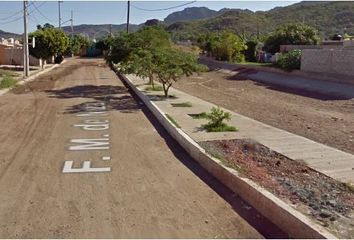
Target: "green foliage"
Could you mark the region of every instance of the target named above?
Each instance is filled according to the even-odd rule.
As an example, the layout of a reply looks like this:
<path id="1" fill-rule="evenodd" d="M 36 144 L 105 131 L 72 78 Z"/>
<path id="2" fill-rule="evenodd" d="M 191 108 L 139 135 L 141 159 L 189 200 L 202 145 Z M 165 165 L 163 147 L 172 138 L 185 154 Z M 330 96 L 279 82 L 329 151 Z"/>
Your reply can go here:
<path id="1" fill-rule="evenodd" d="M 30 54 L 38 58 L 46 59 L 52 56 L 64 54 L 69 45 L 69 39 L 65 33 L 65 32 L 59 29 L 54 28 L 50 27 L 46 27 L 37 30 L 29 35 L 30 38 L 35 37 L 36 44 L 35 48 L 30 47 Z"/>
<path id="2" fill-rule="evenodd" d="M 207 119 L 207 113 L 205 112 L 200 112 L 202 113 L 193 114 L 189 114 L 189 116 L 190 116 L 194 119 Z"/>
<path id="3" fill-rule="evenodd" d="M 154 85 L 154 86 L 151 85 L 147 87 L 146 86 L 145 90 L 150 91 L 162 91 L 163 90 L 162 86 L 158 85 Z"/>
<path id="4" fill-rule="evenodd" d="M 289 24 L 280 27 L 274 32 L 269 35 L 265 42 L 265 48 L 268 52 L 275 53 L 280 51 L 280 45 L 285 45 L 289 44 L 296 45 L 314 45 L 318 44 L 320 39 L 317 30 L 311 27 L 301 24 Z"/>
<path id="5" fill-rule="evenodd" d="M 163 49 L 159 48 L 157 51 L 155 62 L 155 72 L 159 80 L 162 84 L 165 96 L 168 97 L 168 92 L 173 83 L 177 81 L 184 76 L 188 77 L 189 76 L 196 72 L 200 72 L 202 68 L 202 65 L 198 64 L 197 57 L 194 55 L 189 53 L 181 52 L 171 48 Z"/>
<path id="6" fill-rule="evenodd" d="M 70 54 L 79 55 L 81 50 L 81 49 L 86 48 L 90 46 L 90 43 L 88 39 L 82 35 L 75 35 L 72 37 L 70 37 L 69 41 L 69 45 L 66 51 L 66 54 Z"/>
<path id="7" fill-rule="evenodd" d="M 168 97 L 168 91 L 172 84 L 183 76 L 190 76 L 192 73 L 201 71 L 202 67 L 197 62 L 197 57 L 192 54 L 183 52 L 172 48 L 169 35 L 161 26 L 146 26 L 136 32 L 129 34 L 122 34 L 109 42 L 110 51 L 106 58 L 108 62 L 118 63 L 119 68 L 121 72 L 129 74 L 136 74 L 137 76 L 149 79 L 149 83 L 154 89 L 154 79 L 156 76 L 162 84 L 165 96 Z"/>
<path id="8" fill-rule="evenodd" d="M 207 119 L 209 119 L 209 121 L 207 124 L 203 124 L 202 127 L 209 132 L 216 132 L 233 131 L 237 131 L 237 129 L 224 123 L 224 120 L 231 120 L 231 114 L 228 112 L 223 111 L 220 107 L 215 108 L 214 106 L 211 110 L 211 112 L 206 114 Z"/>
<path id="9" fill-rule="evenodd" d="M 192 107 L 192 104 L 189 102 L 185 102 L 181 103 L 171 103 L 172 107 Z"/>
<path id="10" fill-rule="evenodd" d="M 0 79 L 0 89 L 9 88 L 11 88 L 17 84 L 17 82 L 12 76 L 6 75 L 5 75 L 1 81 Z"/>
<path id="11" fill-rule="evenodd" d="M 344 29 L 350 35 L 354 36 L 354 4 L 349 1 L 303 1 L 292 5 L 284 7 L 279 7 L 266 11 L 259 11 L 253 12 L 248 10 L 234 9 L 223 9 L 218 12 L 215 17 L 211 17 L 207 19 L 202 19 L 191 21 L 176 22 L 167 27 L 167 31 L 170 32 L 173 40 L 189 40 L 194 41 L 201 35 L 208 32 L 218 32 L 226 30 L 230 30 L 238 35 L 244 33 L 251 37 L 256 37 L 261 41 L 262 36 L 267 34 L 273 31 L 281 25 L 291 23 L 304 23 L 318 30 L 322 38 L 328 38 L 336 33 L 343 34 Z M 188 16 L 179 16 L 180 19 L 188 19 Z"/>
<path id="12" fill-rule="evenodd" d="M 276 64 L 278 66 L 283 69 L 288 70 L 300 69 L 301 63 L 301 50 L 293 50 L 287 53 L 280 54 L 279 58 Z"/>
<path id="13" fill-rule="evenodd" d="M 158 51 L 158 49 L 171 48 L 169 34 L 160 26 L 152 26 L 150 27 L 144 27 L 135 33 L 129 34 L 123 34 L 112 41 L 111 45 L 112 49 L 108 60 L 119 64 L 120 68 L 123 73 L 132 73 L 144 78 L 148 78 L 151 85 L 154 85 L 154 76 Z"/>
<path id="14" fill-rule="evenodd" d="M 246 62 L 247 61 L 252 62 L 256 62 L 256 49 L 258 45 L 258 41 L 256 40 L 250 40 L 246 42 L 247 49 L 244 52 Z"/>
<path id="15" fill-rule="evenodd" d="M 177 123 L 177 122 L 171 115 L 167 114 L 164 115 L 172 122 L 175 127 L 180 128 L 182 127 Z"/>
<path id="16" fill-rule="evenodd" d="M 224 31 L 220 33 L 215 33 L 203 35 L 199 37 L 198 41 L 199 47 L 210 55 L 214 57 L 218 60 L 233 62 L 241 62 L 245 60 L 243 52 L 247 49 L 247 47 L 242 38 L 229 31 Z"/>

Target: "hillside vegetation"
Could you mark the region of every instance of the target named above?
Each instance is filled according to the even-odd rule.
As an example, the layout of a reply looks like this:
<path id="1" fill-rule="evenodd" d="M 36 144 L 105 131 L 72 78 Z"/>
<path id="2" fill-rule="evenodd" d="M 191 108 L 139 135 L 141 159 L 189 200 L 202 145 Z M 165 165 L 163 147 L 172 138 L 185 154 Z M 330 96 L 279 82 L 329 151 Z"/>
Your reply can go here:
<path id="1" fill-rule="evenodd" d="M 221 10 L 224 12 L 214 17 L 205 19 L 190 21 L 176 22 L 168 26 L 167 29 L 176 40 L 187 40 L 185 39 L 195 40 L 200 33 L 204 33 L 210 31 L 214 31 L 231 30 L 239 35 L 258 36 L 265 35 L 274 30 L 280 25 L 288 23 L 304 23 L 315 28 L 319 31 L 322 38 L 327 38 L 336 33 L 347 33 L 350 35 L 354 35 L 354 2 L 303 2 L 285 7 L 278 7 L 268 11 L 263 11 L 253 12 L 249 10 L 234 9 L 226 10 Z"/>

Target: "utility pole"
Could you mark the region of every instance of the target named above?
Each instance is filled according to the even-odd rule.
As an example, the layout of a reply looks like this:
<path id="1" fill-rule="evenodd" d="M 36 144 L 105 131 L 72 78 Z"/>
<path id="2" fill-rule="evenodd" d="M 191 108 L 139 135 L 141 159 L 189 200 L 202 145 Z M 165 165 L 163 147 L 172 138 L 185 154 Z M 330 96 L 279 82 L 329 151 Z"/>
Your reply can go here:
<path id="1" fill-rule="evenodd" d="M 73 46 L 74 42 L 73 44 L 74 37 L 73 22 L 73 10 L 71 10 L 71 19 L 70 17 L 71 25 L 71 40 L 72 48 Z M 72 52 L 72 58 L 74 55 L 73 50 Z"/>
<path id="2" fill-rule="evenodd" d="M 61 18 L 61 4 L 60 6 L 61 2 L 60 0 L 58 2 L 58 10 L 59 18 L 58 16 L 59 20 L 58 18 L 59 22 L 59 29 L 61 29 L 61 21 L 62 23 Z"/>
<path id="3" fill-rule="evenodd" d="M 71 36 L 73 39 L 74 34 L 73 25 L 73 10 L 71 10 L 71 20 L 70 18 L 71 24 Z"/>
<path id="4" fill-rule="evenodd" d="M 128 34 L 129 32 L 129 26 L 130 12 L 130 0 L 128 0 L 127 5 L 127 23 L 126 30 Z"/>
<path id="5" fill-rule="evenodd" d="M 28 17 L 27 13 L 28 9 L 28 1 L 24 0 L 23 2 L 24 24 L 24 28 L 23 47 L 23 52 L 24 56 L 23 63 L 23 70 L 24 78 L 28 77 L 29 75 L 29 57 L 28 38 L 28 33 L 27 28 L 28 22 L 27 17 Z"/>

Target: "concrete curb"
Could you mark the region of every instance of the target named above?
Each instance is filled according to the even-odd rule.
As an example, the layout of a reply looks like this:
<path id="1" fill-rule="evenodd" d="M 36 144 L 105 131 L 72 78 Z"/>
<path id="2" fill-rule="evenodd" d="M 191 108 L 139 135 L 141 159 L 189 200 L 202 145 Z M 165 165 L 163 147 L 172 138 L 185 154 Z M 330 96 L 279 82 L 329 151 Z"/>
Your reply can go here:
<path id="1" fill-rule="evenodd" d="M 55 64 L 52 66 L 41 71 L 37 72 L 25 79 L 18 81 L 17 85 L 22 85 L 28 82 L 32 81 L 39 76 L 50 71 L 63 64 L 67 61 L 66 60 L 62 60 L 64 61 L 60 64 Z M 0 96 L 10 91 L 12 89 L 10 88 L 6 88 L 8 89 L 4 89 L 0 90 Z"/>
<path id="2" fill-rule="evenodd" d="M 180 129 L 175 127 L 166 117 L 164 113 L 125 76 L 121 75 L 124 80 L 134 92 L 144 103 L 168 132 L 190 155 L 194 159 L 204 168 L 221 182 L 244 199 L 263 215 L 275 224 L 292 238 L 320 238 L 335 239 L 336 237 L 325 229 L 312 221 L 307 217 L 294 209 L 286 203 L 278 198 L 249 179 L 241 177 L 236 170 L 224 166 L 221 161 L 207 154 L 204 149 L 199 146 L 196 142 Z"/>

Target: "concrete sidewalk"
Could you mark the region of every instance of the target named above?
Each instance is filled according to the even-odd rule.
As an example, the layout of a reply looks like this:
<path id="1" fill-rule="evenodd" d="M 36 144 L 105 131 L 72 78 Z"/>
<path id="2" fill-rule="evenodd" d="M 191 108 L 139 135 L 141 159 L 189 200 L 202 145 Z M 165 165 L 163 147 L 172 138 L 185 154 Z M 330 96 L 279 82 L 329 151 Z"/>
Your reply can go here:
<path id="1" fill-rule="evenodd" d="M 274 69 L 265 67 L 250 66 L 238 64 L 233 64 L 214 60 L 206 57 L 200 58 L 200 62 L 210 67 L 210 66 L 225 69 L 231 74 L 235 75 L 235 77 L 239 76 L 259 82 L 270 87 L 282 87 L 291 90 L 296 90 L 300 92 L 308 92 L 324 96 L 321 97 L 325 99 L 327 95 L 330 99 L 350 99 L 354 98 L 354 85 L 338 82 L 333 82 L 325 80 L 314 79 L 309 77 L 299 76 L 295 74 L 284 72 L 278 69 Z"/>
<path id="2" fill-rule="evenodd" d="M 145 92 L 161 110 L 170 115 L 178 122 L 184 132 L 197 142 L 211 140 L 216 140 L 242 138 L 250 138 L 255 140 L 273 150 L 296 161 L 303 161 L 311 168 L 337 180 L 344 182 L 354 182 L 354 155 L 347 153 L 288 132 L 262 123 L 230 111 L 232 114 L 232 120 L 228 123 L 239 128 L 239 132 L 208 133 L 200 129 L 201 124 L 205 123 L 207 120 L 199 119 L 193 119 L 189 114 L 195 114 L 203 112 L 209 112 L 211 108 L 215 105 L 172 88 L 169 93 L 177 97 L 172 99 L 167 99 L 156 97 L 156 94 L 162 94 L 162 92 L 153 92 L 145 91 L 146 85 L 146 81 L 130 74 L 129 77 L 139 89 Z M 182 102 L 190 102 L 193 107 L 172 107 L 171 103 L 180 103 Z"/>

